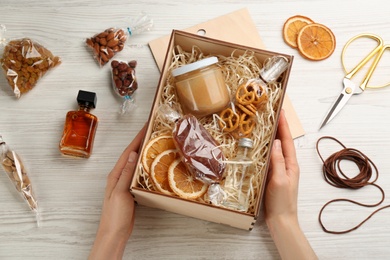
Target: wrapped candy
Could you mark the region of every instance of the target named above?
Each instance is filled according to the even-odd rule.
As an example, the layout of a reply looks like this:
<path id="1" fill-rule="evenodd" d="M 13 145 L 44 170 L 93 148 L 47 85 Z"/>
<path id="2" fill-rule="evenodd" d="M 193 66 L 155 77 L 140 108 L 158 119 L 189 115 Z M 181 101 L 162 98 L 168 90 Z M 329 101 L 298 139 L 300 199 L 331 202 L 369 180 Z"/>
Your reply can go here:
<path id="1" fill-rule="evenodd" d="M 0 135 L 0 162 L 4 170 L 7 174 L 10 180 L 13 184 L 16 189 L 22 197 L 27 203 L 30 209 L 34 212 L 36 216 L 37 224 L 39 226 L 40 217 L 37 200 L 34 195 L 31 182 L 28 175 L 24 165 L 18 154 L 14 151 L 10 149 L 8 145 L 3 141 L 1 134 Z"/>
<path id="2" fill-rule="evenodd" d="M 218 183 L 222 180 L 225 168 L 225 157 L 218 143 L 198 120 L 195 116 L 188 114 L 182 116 L 176 111 L 167 105 L 161 105 L 159 111 L 168 122 L 175 122 L 173 132 L 172 132 L 174 144 L 178 150 L 182 160 L 185 164 L 189 172 L 196 178 L 207 184 Z"/>
<path id="3" fill-rule="evenodd" d="M 137 63 L 135 60 L 128 62 L 113 60 L 111 63 L 112 71 L 112 85 L 115 92 L 119 97 L 123 98 L 123 102 L 120 108 L 120 114 L 124 114 L 132 110 L 136 107 L 135 103 L 134 94 L 138 87 L 138 84 L 135 73 L 135 70 Z"/>
<path id="4" fill-rule="evenodd" d="M 159 116 L 162 116 L 166 122 L 173 123 L 173 129 L 172 134 L 174 144 L 178 151 L 178 153 L 188 172 L 195 178 L 208 185 L 207 194 L 211 201 L 222 201 L 225 197 L 225 193 L 220 184 L 222 181 L 226 166 L 226 159 L 219 144 L 207 130 L 198 120 L 193 114 L 187 114 L 183 116 L 166 104 L 164 104 L 159 107 Z"/>
<path id="5" fill-rule="evenodd" d="M 140 33 L 145 31 L 149 31 L 153 27 L 153 22 L 146 14 L 142 14 L 134 20 L 130 22 L 131 24 L 126 28 L 121 28 L 111 27 L 91 37 L 86 39 L 86 45 L 92 50 L 94 59 L 96 60 L 101 67 L 110 61 L 118 52 L 122 51 L 129 36 Z"/>
<path id="6" fill-rule="evenodd" d="M 0 46 L 5 45 L 4 48 L 2 57 L 0 61 L 2 67 L 5 73 L 8 83 L 12 88 L 15 95 L 18 99 L 23 94 L 34 88 L 40 78 L 44 76 L 47 72 L 61 63 L 61 59 L 57 56 L 55 56 L 47 49 L 45 47 L 29 38 L 25 38 L 12 40 L 7 43 L 4 37 L 6 30 L 5 25 L 0 25 Z"/>
<path id="7" fill-rule="evenodd" d="M 173 140 L 182 157 L 182 160 L 186 165 L 189 171 L 198 179 L 209 184 L 214 183 L 218 183 L 221 181 L 225 168 L 225 164 L 224 162 L 225 158 L 223 153 L 215 139 L 210 135 L 203 125 L 199 123 L 195 116 L 188 114 L 177 121 L 173 134 Z"/>

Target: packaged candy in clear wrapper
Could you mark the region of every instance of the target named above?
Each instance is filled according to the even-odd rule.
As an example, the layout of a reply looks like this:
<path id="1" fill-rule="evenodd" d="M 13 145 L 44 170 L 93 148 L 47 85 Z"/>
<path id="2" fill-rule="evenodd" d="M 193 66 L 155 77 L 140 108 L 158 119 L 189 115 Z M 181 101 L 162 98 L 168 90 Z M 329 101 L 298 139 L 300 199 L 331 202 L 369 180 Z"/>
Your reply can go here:
<path id="1" fill-rule="evenodd" d="M 0 48 L 3 49 L 0 62 L 5 74 L 7 80 L 17 98 L 19 98 L 22 94 L 26 93 L 35 87 L 40 78 L 44 76 L 48 71 L 58 66 L 61 62 L 60 57 L 54 55 L 46 48 L 30 38 L 24 38 L 7 41 L 4 35 L 6 31 L 5 25 L 0 25 Z"/>
<path id="2" fill-rule="evenodd" d="M 138 87 L 138 83 L 136 77 L 136 72 L 135 70 L 137 63 L 135 60 L 129 62 L 114 60 L 111 63 L 112 85 L 115 92 L 119 97 L 123 98 L 123 102 L 120 108 L 120 114 L 124 114 L 135 109 L 136 105 L 135 104 L 134 93 Z"/>
<path id="3" fill-rule="evenodd" d="M 166 105 L 161 105 L 159 111 L 168 121 L 175 122 L 172 134 L 174 143 L 179 153 L 189 172 L 197 179 L 207 184 L 218 183 L 221 181 L 225 168 L 225 157 L 218 143 L 198 120 L 195 116 L 188 114 L 182 116 L 176 111 Z"/>
<path id="4" fill-rule="evenodd" d="M 207 187 L 207 195 L 212 203 L 216 201 L 220 202 L 225 200 L 226 195 L 220 184 L 223 178 L 226 166 L 226 159 L 220 145 L 194 115 L 188 114 L 182 116 L 176 111 L 167 105 L 161 105 L 158 112 L 165 118 L 167 122 L 175 122 L 173 128 L 172 135 L 174 144 L 177 150 L 181 160 L 192 177 L 204 183 Z"/>
<path id="5" fill-rule="evenodd" d="M 126 28 L 121 28 L 111 27 L 86 39 L 86 45 L 92 50 L 94 59 L 96 60 L 101 67 L 110 61 L 118 52 L 122 51 L 125 46 L 126 42 L 130 36 L 141 33 L 145 31 L 149 31 L 153 27 L 153 22 L 146 14 L 142 14 L 134 20 L 127 22 L 129 23 Z"/>
<path id="6" fill-rule="evenodd" d="M 182 160 L 186 165 L 189 171 L 198 179 L 208 184 L 217 183 L 221 181 L 225 168 L 225 162 L 224 164 L 225 157 L 217 142 L 199 122 L 195 116 L 188 114 L 181 118 L 176 122 L 176 126 L 173 132 L 173 140 L 182 157 Z"/>
<path id="7" fill-rule="evenodd" d="M 9 146 L 4 142 L 2 137 L 0 133 L 0 162 L 3 168 L 9 179 L 12 183 L 18 192 L 26 202 L 31 210 L 35 213 L 37 223 L 38 227 L 40 223 L 40 215 L 38 207 L 37 199 L 35 198 L 31 182 L 24 164 L 23 163 L 19 156 L 15 151 L 11 150 Z"/>

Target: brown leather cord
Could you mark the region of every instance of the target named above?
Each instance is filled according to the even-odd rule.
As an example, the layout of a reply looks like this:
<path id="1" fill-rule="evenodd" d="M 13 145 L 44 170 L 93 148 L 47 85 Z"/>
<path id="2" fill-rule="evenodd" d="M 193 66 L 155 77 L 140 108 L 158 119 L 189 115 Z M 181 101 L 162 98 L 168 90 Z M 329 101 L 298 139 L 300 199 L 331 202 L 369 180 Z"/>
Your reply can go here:
<path id="1" fill-rule="evenodd" d="M 325 181 L 331 185 L 338 188 L 358 189 L 369 185 L 374 186 L 380 190 L 382 197 L 378 203 L 370 204 L 365 204 L 352 200 L 343 198 L 330 200 L 321 209 L 319 213 L 319 221 L 322 228 L 325 232 L 335 234 L 345 234 L 357 229 L 370 219 L 373 215 L 382 210 L 390 207 L 390 204 L 377 209 L 373 212 L 365 219 L 353 228 L 341 231 L 328 230 L 324 225 L 322 221 L 322 214 L 324 210 L 329 204 L 342 201 L 351 203 L 366 207 L 374 207 L 379 205 L 385 200 L 385 192 L 380 186 L 375 183 L 378 178 L 379 174 L 377 167 L 365 154 L 358 150 L 344 146 L 340 141 L 333 137 L 329 136 L 324 136 L 319 138 L 316 144 L 316 149 L 319 156 L 323 163 L 323 173 Z M 323 158 L 319 149 L 319 142 L 324 139 L 329 139 L 335 141 L 344 148 L 339 151 L 334 153 L 325 160 Z M 355 177 L 351 178 L 345 175 L 341 168 L 341 163 L 343 160 L 350 161 L 356 164 L 360 172 Z M 373 177 L 372 181 L 369 180 Z"/>

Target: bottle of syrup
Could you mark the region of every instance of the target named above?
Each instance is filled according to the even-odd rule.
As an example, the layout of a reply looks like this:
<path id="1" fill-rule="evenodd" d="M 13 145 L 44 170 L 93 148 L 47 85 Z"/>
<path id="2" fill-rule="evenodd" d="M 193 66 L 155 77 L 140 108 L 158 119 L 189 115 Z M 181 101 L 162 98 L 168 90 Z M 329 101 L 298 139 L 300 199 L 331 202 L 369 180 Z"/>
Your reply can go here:
<path id="1" fill-rule="evenodd" d="M 228 174 L 226 177 L 223 189 L 225 193 L 225 199 L 222 203 L 223 206 L 239 211 L 247 212 L 249 206 L 249 197 L 250 189 L 248 189 L 250 178 L 253 173 L 254 169 L 253 161 L 250 156 L 253 148 L 253 141 L 248 138 L 240 138 L 239 141 L 237 155 L 229 164 Z"/>
<path id="2" fill-rule="evenodd" d="M 96 93 L 80 90 L 76 99 L 80 108 L 76 111 L 70 111 L 67 113 L 62 138 L 59 146 L 61 154 L 65 155 L 77 157 L 89 158 L 92 152 L 95 135 L 98 123 L 98 118 L 89 112 L 96 107 L 97 98 Z"/>

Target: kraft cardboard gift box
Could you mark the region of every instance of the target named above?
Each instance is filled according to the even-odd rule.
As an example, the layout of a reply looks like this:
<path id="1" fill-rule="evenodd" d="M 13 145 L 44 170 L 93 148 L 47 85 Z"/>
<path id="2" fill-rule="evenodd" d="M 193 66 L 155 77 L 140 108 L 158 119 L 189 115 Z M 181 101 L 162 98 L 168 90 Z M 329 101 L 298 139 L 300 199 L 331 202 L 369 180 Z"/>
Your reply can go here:
<path id="1" fill-rule="evenodd" d="M 142 168 L 141 160 L 144 149 L 151 137 L 152 133 L 152 127 L 155 120 L 159 105 L 162 90 L 167 80 L 175 46 L 180 45 L 182 49 L 190 53 L 193 46 L 197 46 L 206 55 L 220 55 L 224 56 L 237 55 L 241 55 L 248 51 L 253 52 L 255 57 L 261 62 L 273 56 L 277 55 L 285 57 L 289 61 L 289 65 L 282 77 L 280 85 L 282 92 L 276 111 L 276 123 L 280 112 L 282 105 L 293 60 L 293 56 L 288 55 L 222 41 L 182 31 L 173 30 L 170 39 L 160 79 L 157 88 L 149 118 L 147 131 L 139 152 L 140 155 L 130 188 L 135 200 L 138 204 L 160 209 L 204 220 L 223 224 L 242 229 L 251 230 L 255 223 L 261 207 L 266 181 L 270 156 L 270 148 L 265 159 L 267 163 L 265 171 L 262 175 L 261 186 L 258 190 L 258 192 L 253 213 L 246 213 L 215 206 L 211 204 L 197 201 L 184 199 L 179 197 L 167 195 L 157 191 L 147 189 L 139 184 L 138 178 L 141 174 Z M 277 126 L 276 124 L 272 126 L 272 134 L 267 147 L 271 147 L 276 134 Z"/>

